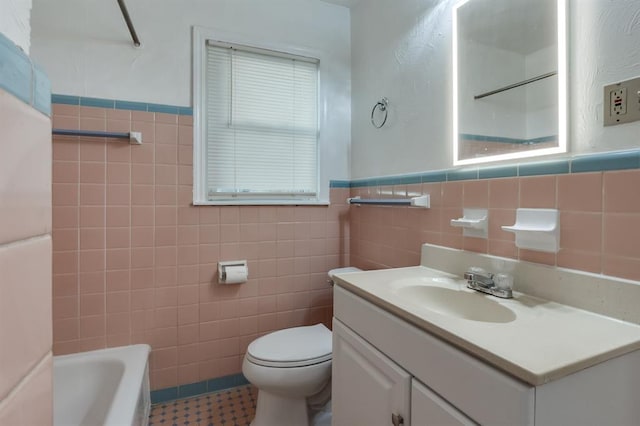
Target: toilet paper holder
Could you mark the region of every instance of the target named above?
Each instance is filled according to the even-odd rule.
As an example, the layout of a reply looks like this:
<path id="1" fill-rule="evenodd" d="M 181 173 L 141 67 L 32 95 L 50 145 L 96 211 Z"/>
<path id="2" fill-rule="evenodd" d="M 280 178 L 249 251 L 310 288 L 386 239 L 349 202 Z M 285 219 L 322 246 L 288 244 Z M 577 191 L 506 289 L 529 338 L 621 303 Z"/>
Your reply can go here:
<path id="1" fill-rule="evenodd" d="M 218 262 L 218 282 L 221 284 L 234 284 L 246 282 L 248 277 L 248 269 L 246 260 L 237 260 L 233 261 L 222 261 Z"/>

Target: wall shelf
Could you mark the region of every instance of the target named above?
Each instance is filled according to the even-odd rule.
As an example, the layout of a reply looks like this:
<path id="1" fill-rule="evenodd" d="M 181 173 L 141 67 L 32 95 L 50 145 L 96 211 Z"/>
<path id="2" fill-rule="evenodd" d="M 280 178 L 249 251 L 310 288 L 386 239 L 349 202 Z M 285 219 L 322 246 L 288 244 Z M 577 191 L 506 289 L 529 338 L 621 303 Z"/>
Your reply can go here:
<path id="1" fill-rule="evenodd" d="M 515 243 L 518 248 L 547 252 L 557 253 L 559 249 L 560 230 L 559 221 L 559 211 L 555 209 L 528 209 L 522 208 L 516 210 L 516 223 L 511 226 L 502 226 L 502 230 L 515 233 Z"/>

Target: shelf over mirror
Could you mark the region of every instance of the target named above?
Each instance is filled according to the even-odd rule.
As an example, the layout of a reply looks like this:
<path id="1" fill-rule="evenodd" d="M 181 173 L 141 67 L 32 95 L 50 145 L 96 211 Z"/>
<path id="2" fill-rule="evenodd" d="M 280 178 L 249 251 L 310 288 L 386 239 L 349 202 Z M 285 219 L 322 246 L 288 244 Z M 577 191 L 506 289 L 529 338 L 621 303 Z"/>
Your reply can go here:
<path id="1" fill-rule="evenodd" d="M 453 67 L 454 71 L 453 98 L 453 140 L 454 166 L 567 152 L 567 97 L 566 0 L 464 0 L 453 8 Z"/>

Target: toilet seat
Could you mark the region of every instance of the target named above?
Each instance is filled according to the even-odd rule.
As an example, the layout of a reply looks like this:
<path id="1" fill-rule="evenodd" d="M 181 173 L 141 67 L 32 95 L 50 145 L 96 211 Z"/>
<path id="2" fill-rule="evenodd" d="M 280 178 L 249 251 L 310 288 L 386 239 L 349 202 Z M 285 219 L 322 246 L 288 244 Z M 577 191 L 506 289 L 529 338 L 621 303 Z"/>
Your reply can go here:
<path id="1" fill-rule="evenodd" d="M 254 340 L 248 347 L 246 356 L 248 361 L 258 365 L 276 368 L 288 368 L 308 366 L 332 360 L 332 332 L 322 324 L 312 326 L 291 328 L 274 332 Z"/>

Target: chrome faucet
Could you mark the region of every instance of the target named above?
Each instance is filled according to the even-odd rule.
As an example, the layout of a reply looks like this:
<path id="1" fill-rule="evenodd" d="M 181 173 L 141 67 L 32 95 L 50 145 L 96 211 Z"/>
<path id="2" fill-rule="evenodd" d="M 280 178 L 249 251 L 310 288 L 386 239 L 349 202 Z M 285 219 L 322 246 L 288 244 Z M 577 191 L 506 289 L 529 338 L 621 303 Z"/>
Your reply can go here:
<path id="1" fill-rule="evenodd" d="M 494 281 L 494 275 L 481 269 L 482 268 L 471 267 L 468 271 L 464 273 L 464 277 L 467 282 L 467 287 L 474 290 L 502 298 L 513 298 L 512 290 L 509 288 L 501 288 L 497 287 Z"/>

